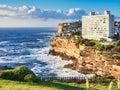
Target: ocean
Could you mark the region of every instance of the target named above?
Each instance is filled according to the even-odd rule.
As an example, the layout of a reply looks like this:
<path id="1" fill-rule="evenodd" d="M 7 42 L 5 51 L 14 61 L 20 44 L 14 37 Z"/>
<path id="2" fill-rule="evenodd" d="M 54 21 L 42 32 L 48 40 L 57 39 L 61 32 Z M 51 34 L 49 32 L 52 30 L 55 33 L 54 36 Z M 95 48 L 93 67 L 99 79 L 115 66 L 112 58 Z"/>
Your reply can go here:
<path id="1" fill-rule="evenodd" d="M 71 69 L 65 68 L 64 69 L 64 65 L 69 64 L 67 63 L 72 63 L 72 61 L 63 60 L 58 56 L 56 56 L 48 55 L 49 50 L 50 46 L 50 40 L 54 37 L 56 32 L 56 28 L 0 28 L 0 66 L 7 66 L 15 68 L 16 67 L 21 65 L 25 65 L 26 66 L 33 71 L 36 75 L 41 77 L 46 76 L 51 76 L 68 77 L 75 77 L 86 76 L 83 74 L 79 73 L 76 71 Z"/>

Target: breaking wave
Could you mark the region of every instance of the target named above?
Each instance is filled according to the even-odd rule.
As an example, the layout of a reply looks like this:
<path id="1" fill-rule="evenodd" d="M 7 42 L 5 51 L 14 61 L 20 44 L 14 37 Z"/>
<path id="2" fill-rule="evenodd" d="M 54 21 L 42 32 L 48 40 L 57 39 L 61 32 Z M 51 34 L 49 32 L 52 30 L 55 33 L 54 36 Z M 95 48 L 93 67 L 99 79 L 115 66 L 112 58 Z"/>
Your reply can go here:
<path id="1" fill-rule="evenodd" d="M 1 41 L 0 44 L 0 66 L 5 66 L 16 67 L 21 65 L 25 65 L 29 68 L 37 75 L 42 77 L 43 76 L 59 76 L 63 77 L 67 76 L 85 76 L 84 74 L 78 73 L 78 72 L 71 69 L 64 68 L 64 64 L 65 65 L 72 62 L 72 61 L 63 60 L 58 56 L 56 56 L 48 55 L 49 49 L 50 48 L 49 45 L 51 39 L 55 34 L 55 30 L 50 30 L 46 31 L 40 28 L 40 30 L 37 29 L 36 31 L 35 29 L 28 31 L 30 30 L 26 30 L 22 31 L 20 30 L 12 31 L 12 30 L 8 32 L 6 31 L 5 30 L 0 32 L 4 33 L 7 37 L 7 41 Z M 11 34 L 9 33 L 13 33 L 11 39 Z M 4 37 L 0 39 L 4 39 Z"/>

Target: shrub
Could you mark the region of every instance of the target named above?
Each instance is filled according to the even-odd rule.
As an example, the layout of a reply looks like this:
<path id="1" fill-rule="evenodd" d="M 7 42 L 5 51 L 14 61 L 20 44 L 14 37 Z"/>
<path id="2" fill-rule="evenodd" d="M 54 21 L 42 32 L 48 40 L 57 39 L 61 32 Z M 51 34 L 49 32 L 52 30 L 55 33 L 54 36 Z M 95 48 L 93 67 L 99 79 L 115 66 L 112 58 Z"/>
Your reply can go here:
<path id="1" fill-rule="evenodd" d="M 109 76 L 96 76 L 94 77 L 88 80 L 90 80 L 90 83 L 96 83 L 103 84 L 108 83 L 115 78 L 111 76 L 107 77 Z"/>
<path id="2" fill-rule="evenodd" d="M 2 71 L 0 74 L 0 78 L 6 79 L 13 80 L 14 76 L 14 74 L 12 70 L 4 70 L 6 71 Z"/>
<path id="3" fill-rule="evenodd" d="M 0 78 L 3 78 L 3 79 L 8 79 L 8 80 L 17 80 L 17 81 L 24 81 L 26 79 L 27 80 L 28 77 L 29 77 L 28 82 L 30 80 L 32 81 L 33 80 L 33 81 L 37 81 L 38 80 L 38 77 L 37 76 L 35 76 L 35 74 L 25 66 L 21 66 L 11 70 L 4 70 L 4 71 L 0 72 Z M 33 80 L 33 78 L 35 79 Z M 28 75 L 28 76 L 25 75 Z M 25 78 L 25 77 L 27 77 Z M 35 78 L 34 78 L 35 77 Z"/>
<path id="4" fill-rule="evenodd" d="M 79 44 L 80 42 L 79 37 L 77 36 L 75 36 L 73 37 L 74 43 Z"/>
<path id="5" fill-rule="evenodd" d="M 115 55 L 111 58 L 120 60 L 120 55 Z"/>
<path id="6" fill-rule="evenodd" d="M 94 46 L 96 44 L 93 42 L 88 40 L 83 43 L 87 46 Z"/>
<path id="7" fill-rule="evenodd" d="M 110 50 L 115 47 L 112 45 L 107 45 L 105 46 L 106 50 Z"/>
<path id="8" fill-rule="evenodd" d="M 33 82 L 39 82 L 40 80 L 40 78 L 32 74 L 28 74 L 24 77 L 24 81 Z"/>
<path id="9" fill-rule="evenodd" d="M 118 46 L 120 46 L 120 40 L 118 40 L 116 44 Z"/>
<path id="10" fill-rule="evenodd" d="M 120 46 L 115 46 L 112 50 L 112 52 L 120 52 Z"/>
<path id="11" fill-rule="evenodd" d="M 100 51 L 102 51 L 106 50 L 105 45 L 100 45 Z"/>
<path id="12" fill-rule="evenodd" d="M 13 70 L 16 81 L 17 80 L 23 81 L 25 76 L 28 74 L 33 74 L 34 76 L 34 73 L 25 66 L 22 66 L 18 67 Z"/>

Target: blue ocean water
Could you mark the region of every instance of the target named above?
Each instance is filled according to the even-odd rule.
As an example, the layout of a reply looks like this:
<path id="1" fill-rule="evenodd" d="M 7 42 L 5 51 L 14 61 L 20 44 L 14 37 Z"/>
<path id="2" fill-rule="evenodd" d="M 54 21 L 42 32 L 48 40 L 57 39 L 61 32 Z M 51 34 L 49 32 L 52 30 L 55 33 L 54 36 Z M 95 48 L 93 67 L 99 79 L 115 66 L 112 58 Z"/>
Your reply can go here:
<path id="1" fill-rule="evenodd" d="M 58 56 L 54 56 L 48 55 L 49 50 L 50 46 L 50 40 L 54 37 L 56 32 L 56 28 L 0 28 L 0 66 L 5 66 L 16 67 L 21 65 L 25 65 L 29 68 L 37 75 L 42 77 L 43 76 L 80 76 L 84 74 L 82 74 L 70 69 L 63 68 L 65 64 L 71 63 L 71 61 L 67 61 L 63 60 Z"/>

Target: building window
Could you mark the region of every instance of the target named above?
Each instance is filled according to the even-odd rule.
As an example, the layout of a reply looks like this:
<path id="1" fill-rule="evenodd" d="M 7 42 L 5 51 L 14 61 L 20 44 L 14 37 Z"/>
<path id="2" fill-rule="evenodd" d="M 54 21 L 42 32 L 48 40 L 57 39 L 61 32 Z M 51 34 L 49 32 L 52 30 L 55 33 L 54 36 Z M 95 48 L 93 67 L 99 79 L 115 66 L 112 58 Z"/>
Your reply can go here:
<path id="1" fill-rule="evenodd" d="M 107 23 L 105 21 L 102 23 Z"/>

